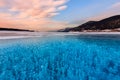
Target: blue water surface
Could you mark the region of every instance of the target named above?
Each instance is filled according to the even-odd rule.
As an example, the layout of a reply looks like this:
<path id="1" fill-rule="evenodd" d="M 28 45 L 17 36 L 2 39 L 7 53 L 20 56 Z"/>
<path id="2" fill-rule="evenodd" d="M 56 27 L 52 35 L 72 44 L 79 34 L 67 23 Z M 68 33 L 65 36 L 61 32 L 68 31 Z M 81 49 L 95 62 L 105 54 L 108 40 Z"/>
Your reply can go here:
<path id="1" fill-rule="evenodd" d="M 37 37 L 22 39 L 20 39 L 0 40 L 0 80 L 120 80 L 120 36 L 118 35 L 67 35 L 65 36 L 51 36 Z"/>

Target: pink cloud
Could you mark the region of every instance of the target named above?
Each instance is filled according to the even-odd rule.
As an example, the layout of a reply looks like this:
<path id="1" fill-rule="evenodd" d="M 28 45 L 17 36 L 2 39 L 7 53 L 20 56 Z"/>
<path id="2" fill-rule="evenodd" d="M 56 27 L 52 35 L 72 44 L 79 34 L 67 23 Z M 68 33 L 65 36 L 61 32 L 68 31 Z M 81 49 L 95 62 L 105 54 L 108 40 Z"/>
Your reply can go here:
<path id="1" fill-rule="evenodd" d="M 68 7 L 65 5 L 63 6 L 58 7 L 58 10 L 64 10 Z"/>
<path id="2" fill-rule="evenodd" d="M 111 8 L 115 8 L 113 9 L 117 8 L 120 8 L 120 2 L 113 4 Z"/>
<path id="3" fill-rule="evenodd" d="M 5 8 L 9 13 L 0 12 L 0 25 L 1 23 L 0 27 L 4 27 L 17 28 L 32 29 L 37 30 L 47 31 L 45 30 L 50 30 L 58 28 L 61 28 L 58 26 L 62 26 L 61 27 L 67 24 L 67 22 L 61 22 L 52 20 L 52 17 L 58 15 L 59 15 L 60 11 L 65 9 L 68 7 L 64 4 L 69 1 L 67 0 L 0 0 L 0 8 Z M 12 14 L 15 13 L 15 15 Z"/>
<path id="4" fill-rule="evenodd" d="M 115 3 L 109 7 L 106 11 L 99 14 L 95 16 L 93 16 L 89 18 L 87 18 L 88 22 L 90 20 L 96 20 L 94 21 L 99 20 L 109 17 L 116 15 L 120 15 L 120 2 L 116 2 L 118 3 Z"/>
<path id="5" fill-rule="evenodd" d="M 8 10 L 12 12 L 18 11 L 20 13 L 17 15 L 26 14 L 26 16 L 31 16 L 29 17 L 33 16 L 31 17 L 38 16 L 38 18 L 43 17 L 48 17 L 48 16 L 52 14 L 50 13 L 56 13 L 57 11 L 57 13 L 61 10 L 63 10 L 67 8 L 68 7 L 64 4 L 69 0 L 12 0 L 12 3 L 10 4 L 5 4 L 10 6 L 9 7 Z"/>
<path id="6" fill-rule="evenodd" d="M 55 30 L 65 28 L 63 27 L 69 24 L 66 22 L 62 22 L 56 21 L 49 19 L 40 19 L 38 20 L 34 19 L 36 20 L 32 19 L 26 19 L 22 20 L 24 19 L 19 20 L 21 19 L 17 20 L 12 20 L 4 19 L 0 19 L 0 27 L 8 28 L 9 25 L 9 28 L 13 28 L 26 29 L 40 31 L 44 31 Z"/>
<path id="7" fill-rule="evenodd" d="M 4 1 L 0 1 L 0 7 L 2 7 L 6 4 L 5 3 Z"/>

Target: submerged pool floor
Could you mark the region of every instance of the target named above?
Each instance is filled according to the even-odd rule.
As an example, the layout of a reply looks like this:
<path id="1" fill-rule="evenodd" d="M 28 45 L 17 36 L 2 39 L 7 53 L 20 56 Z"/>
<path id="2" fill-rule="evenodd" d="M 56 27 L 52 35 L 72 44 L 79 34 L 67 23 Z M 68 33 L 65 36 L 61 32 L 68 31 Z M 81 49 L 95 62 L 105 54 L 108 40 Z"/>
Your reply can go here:
<path id="1" fill-rule="evenodd" d="M 82 36 L 78 35 L 74 36 L 66 35 L 68 36 L 52 36 L 36 38 L 21 39 L 7 40 L 0 40 L 0 80 L 120 80 L 120 39 L 112 36 L 111 37 L 103 36 Z"/>

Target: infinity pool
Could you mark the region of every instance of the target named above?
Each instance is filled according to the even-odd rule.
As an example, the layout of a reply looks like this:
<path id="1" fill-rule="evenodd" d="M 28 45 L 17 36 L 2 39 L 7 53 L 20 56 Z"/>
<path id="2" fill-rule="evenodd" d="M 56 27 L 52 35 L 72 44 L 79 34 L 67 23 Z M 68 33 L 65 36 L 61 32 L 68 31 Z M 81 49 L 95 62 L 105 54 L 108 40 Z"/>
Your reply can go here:
<path id="1" fill-rule="evenodd" d="M 0 80 L 120 80 L 120 36 L 118 35 L 66 35 L 62 36 L 58 35 L 53 36 L 35 37 L 23 39 L 18 39 L 0 40 Z"/>

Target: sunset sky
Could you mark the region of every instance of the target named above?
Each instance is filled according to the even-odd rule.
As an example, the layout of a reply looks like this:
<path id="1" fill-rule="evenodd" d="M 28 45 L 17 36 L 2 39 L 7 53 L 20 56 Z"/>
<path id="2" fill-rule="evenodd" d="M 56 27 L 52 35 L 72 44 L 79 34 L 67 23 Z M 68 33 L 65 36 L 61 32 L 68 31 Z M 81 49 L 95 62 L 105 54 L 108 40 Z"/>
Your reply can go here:
<path id="1" fill-rule="evenodd" d="M 45 31 L 61 29 L 67 27 L 73 27 L 81 24 L 90 20 L 98 20 L 111 16 L 120 14 L 120 0 L 0 0 L 0 27 L 9 28 L 30 29 L 29 30 Z"/>

